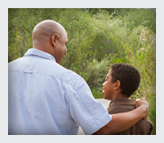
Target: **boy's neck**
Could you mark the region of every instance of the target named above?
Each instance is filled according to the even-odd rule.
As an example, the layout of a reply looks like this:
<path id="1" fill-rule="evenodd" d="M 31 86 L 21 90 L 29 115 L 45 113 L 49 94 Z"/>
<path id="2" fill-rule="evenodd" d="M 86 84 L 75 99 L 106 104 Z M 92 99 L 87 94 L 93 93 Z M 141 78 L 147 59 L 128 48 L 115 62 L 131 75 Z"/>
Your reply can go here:
<path id="1" fill-rule="evenodd" d="M 113 95 L 112 101 L 114 99 L 118 99 L 125 98 L 127 99 L 130 98 L 120 93 Z"/>

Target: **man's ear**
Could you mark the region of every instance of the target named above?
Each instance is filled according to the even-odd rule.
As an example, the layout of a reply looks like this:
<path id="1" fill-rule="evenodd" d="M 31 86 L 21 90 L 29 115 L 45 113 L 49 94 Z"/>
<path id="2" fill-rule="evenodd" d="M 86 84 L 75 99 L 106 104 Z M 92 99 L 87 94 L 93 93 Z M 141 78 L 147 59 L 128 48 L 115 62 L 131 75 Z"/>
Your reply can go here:
<path id="1" fill-rule="evenodd" d="M 121 84 L 121 83 L 118 79 L 115 83 L 115 85 L 114 89 L 116 90 L 120 88 Z"/>
<path id="2" fill-rule="evenodd" d="M 51 42 L 54 48 L 55 46 L 56 48 L 56 43 L 58 39 L 58 35 L 57 34 L 53 34 L 51 37 Z"/>

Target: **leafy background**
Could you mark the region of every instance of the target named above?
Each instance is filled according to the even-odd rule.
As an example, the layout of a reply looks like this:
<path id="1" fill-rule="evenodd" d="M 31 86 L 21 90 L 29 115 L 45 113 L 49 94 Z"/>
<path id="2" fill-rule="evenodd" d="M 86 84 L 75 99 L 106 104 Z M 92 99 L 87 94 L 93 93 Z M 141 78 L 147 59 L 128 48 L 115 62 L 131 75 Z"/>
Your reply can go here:
<path id="1" fill-rule="evenodd" d="M 67 31 L 68 37 L 67 54 L 61 65 L 76 72 L 84 78 L 90 87 L 95 98 L 103 98 L 102 91 L 102 84 L 111 65 L 115 63 L 127 63 L 133 65 L 140 71 L 141 77 L 141 81 L 140 86 L 136 92 L 135 91 L 131 97 L 132 99 L 143 98 L 150 102 L 150 108 L 149 117 L 154 126 L 152 134 L 156 134 L 156 13 L 155 9 L 117 8 L 71 8 L 73 9 L 65 8 L 47 9 L 45 8 L 8 8 L 8 62 L 23 56 L 27 50 L 27 49 L 32 48 L 32 41 L 31 37 L 32 31 L 35 25 L 45 19 L 51 19 L 56 21 L 63 25 Z"/>

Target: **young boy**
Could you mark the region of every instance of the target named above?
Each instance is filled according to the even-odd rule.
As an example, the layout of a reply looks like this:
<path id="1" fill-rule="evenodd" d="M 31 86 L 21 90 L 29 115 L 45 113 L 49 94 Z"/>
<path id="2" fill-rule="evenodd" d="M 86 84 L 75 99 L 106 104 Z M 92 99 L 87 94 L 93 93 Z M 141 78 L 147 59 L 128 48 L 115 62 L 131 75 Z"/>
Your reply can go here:
<path id="1" fill-rule="evenodd" d="M 138 70 L 134 67 L 130 65 L 122 63 L 118 63 L 111 66 L 111 68 L 108 73 L 106 79 L 106 80 L 103 84 L 103 92 L 104 98 L 111 101 L 108 108 L 108 112 L 109 114 L 113 114 L 122 112 L 126 112 L 135 109 L 135 101 L 128 98 L 134 93 L 132 92 L 136 91 L 139 86 L 140 80 L 140 74 Z M 151 134 L 152 128 L 153 128 L 152 124 L 148 118 L 147 119 L 143 119 L 138 122 L 133 126 L 125 131 L 124 131 L 118 134 L 120 135 L 146 135 Z"/>

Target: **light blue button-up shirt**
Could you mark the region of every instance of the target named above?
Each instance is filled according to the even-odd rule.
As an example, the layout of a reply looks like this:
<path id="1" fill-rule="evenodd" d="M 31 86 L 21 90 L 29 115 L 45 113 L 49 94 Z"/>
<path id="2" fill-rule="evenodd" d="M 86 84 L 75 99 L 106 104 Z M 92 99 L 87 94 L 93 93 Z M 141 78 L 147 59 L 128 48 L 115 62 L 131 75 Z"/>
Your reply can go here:
<path id="1" fill-rule="evenodd" d="M 24 134 L 47 135 L 45 134 L 54 135 L 67 135 L 71 134 L 72 135 L 77 134 L 79 126 L 81 126 L 85 134 L 91 134 L 95 132 L 105 125 L 111 120 L 112 116 L 108 114 L 107 110 L 103 106 L 102 104 L 95 100 L 87 84 L 82 77 L 74 72 L 63 67 L 57 63 L 54 57 L 49 54 L 39 50 L 33 48 L 28 50 L 24 57 L 18 59 L 9 63 L 8 68 L 8 123 L 8 134 Z"/>

